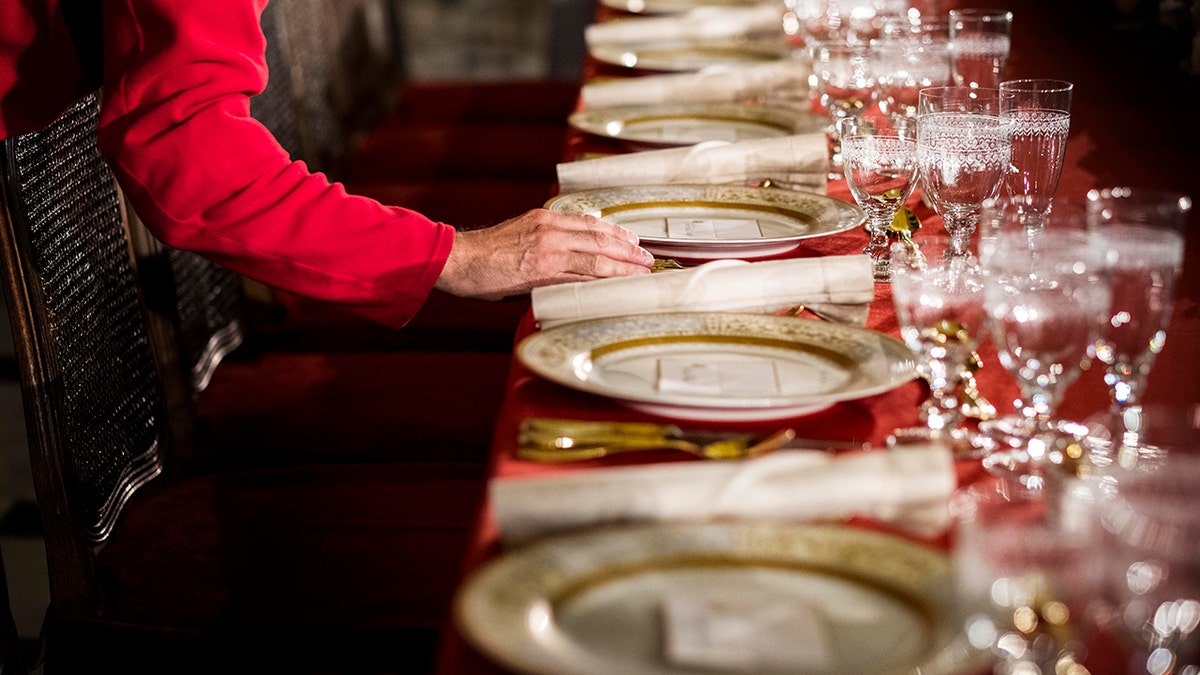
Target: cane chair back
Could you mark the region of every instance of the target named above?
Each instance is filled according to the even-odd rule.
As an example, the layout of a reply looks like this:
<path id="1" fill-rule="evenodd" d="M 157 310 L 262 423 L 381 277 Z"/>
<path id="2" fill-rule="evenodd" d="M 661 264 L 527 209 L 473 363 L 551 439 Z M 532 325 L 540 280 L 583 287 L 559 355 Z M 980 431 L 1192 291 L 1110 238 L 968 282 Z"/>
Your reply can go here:
<path id="1" fill-rule="evenodd" d="M 167 421 L 170 409 L 151 343 L 153 337 L 144 320 L 126 229 L 123 203 L 112 175 L 95 147 L 98 95 L 90 95 L 76 104 L 47 129 L 6 140 L 0 158 L 4 182 L 3 201 L 4 228 L 0 239 L 5 285 L 24 400 L 34 476 L 47 546 L 59 552 L 51 558 L 51 597 L 60 612 L 83 612 L 95 604 L 94 551 L 106 541 L 130 497 L 164 471 L 171 442 Z"/>

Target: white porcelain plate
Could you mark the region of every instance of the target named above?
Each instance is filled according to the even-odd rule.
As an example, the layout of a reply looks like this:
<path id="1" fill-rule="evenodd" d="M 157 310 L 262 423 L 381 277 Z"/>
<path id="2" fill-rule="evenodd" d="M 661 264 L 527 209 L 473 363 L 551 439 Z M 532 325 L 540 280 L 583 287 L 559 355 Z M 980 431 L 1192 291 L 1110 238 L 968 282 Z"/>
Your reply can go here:
<path id="1" fill-rule="evenodd" d="M 517 346 L 516 355 L 520 362 L 542 378 L 585 392 L 609 397 L 631 407 L 671 418 L 716 421 L 777 420 L 812 413 L 841 401 L 861 398 L 889 391 L 915 378 L 915 355 L 901 342 L 877 331 L 820 321 L 764 314 L 699 312 L 610 317 L 564 324 L 529 335 Z"/>
<path id="2" fill-rule="evenodd" d="M 623 226 L 637 233 L 643 246 L 655 255 L 700 260 L 769 256 L 788 252 L 800 246 L 803 240 L 846 232 L 860 226 L 865 218 L 859 206 L 820 194 L 782 189 L 724 185 L 655 185 L 603 188 L 560 195 L 547 202 L 546 208 L 557 212 L 594 215 Z"/>
<path id="3" fill-rule="evenodd" d="M 730 522 L 718 524 L 657 524 L 600 530 L 545 540 L 498 557 L 469 577 L 456 598 L 455 618 L 466 638 L 484 653 L 515 672 L 562 675 L 662 675 L 682 673 L 830 674 L 847 673 L 945 675 L 972 671 L 985 663 L 966 643 L 953 609 L 954 585 L 949 561 L 944 555 L 893 536 L 841 527 L 759 522 Z"/>
<path id="4" fill-rule="evenodd" d="M 703 7 L 751 7 L 762 4 L 762 0 L 600 0 L 601 4 L 612 9 L 639 14 L 677 14 Z"/>
<path id="5" fill-rule="evenodd" d="M 614 66 L 664 72 L 693 72 L 712 66 L 762 63 L 789 58 L 789 50 L 779 39 L 759 39 L 738 38 L 698 41 L 686 41 L 655 43 L 607 43 L 588 46 L 590 55 L 598 61 Z"/>
<path id="6" fill-rule="evenodd" d="M 575 129 L 598 136 L 617 140 L 635 147 L 681 147 L 714 140 L 733 142 L 778 137 L 786 135 L 823 132 L 828 121 L 811 113 L 782 106 L 729 103 L 689 103 L 616 106 L 577 111 L 569 117 L 569 124 Z"/>

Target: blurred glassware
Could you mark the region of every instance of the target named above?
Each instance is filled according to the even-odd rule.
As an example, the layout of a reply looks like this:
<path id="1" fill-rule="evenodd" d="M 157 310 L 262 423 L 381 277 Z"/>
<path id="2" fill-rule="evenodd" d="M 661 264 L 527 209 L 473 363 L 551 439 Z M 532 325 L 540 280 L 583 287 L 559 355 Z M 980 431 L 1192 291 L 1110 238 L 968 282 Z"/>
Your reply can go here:
<path id="1" fill-rule="evenodd" d="M 880 35 L 885 23 L 906 16 L 913 8 L 907 0 L 784 0 L 783 26 L 790 42 L 797 46 L 809 44 L 813 41 L 825 42 L 864 43 Z"/>
<path id="2" fill-rule="evenodd" d="M 997 663 L 993 672 L 1006 674 L 1079 673 L 1087 654 L 1087 643 L 1097 634 L 1093 609 L 1103 582 L 1103 570 L 1096 552 L 1100 537 L 1094 514 L 1095 498 L 1091 485 L 1075 478 L 1038 489 L 998 477 L 989 477 L 953 494 L 949 508 L 955 524 L 954 555 L 959 595 L 964 605 L 964 629 L 973 647 L 991 652 Z"/>
<path id="3" fill-rule="evenodd" d="M 1153 434 L 1166 451 L 1155 462 L 1129 467 L 1114 465 L 1100 469 L 1093 481 L 1101 495 L 1097 511 L 1103 534 L 1101 553 L 1106 572 L 1100 623 L 1123 642 L 1122 647 L 1128 652 L 1125 672 L 1152 675 L 1200 672 L 1200 508 L 1196 508 L 1200 487 L 1200 431 L 1197 427 L 1197 408 L 1183 410 L 1176 408 L 1155 409 L 1151 416 L 1172 430 Z"/>
<path id="4" fill-rule="evenodd" d="M 876 92 L 874 75 L 869 44 L 863 43 L 826 42 L 813 42 L 811 49 L 819 103 L 832 121 L 827 134 L 829 138 L 829 180 L 835 180 L 843 177 L 843 170 L 840 143 L 836 125 L 839 120 L 849 116 L 862 114 L 873 105 Z"/>
<path id="5" fill-rule="evenodd" d="M 926 236 L 917 241 L 918 246 L 902 241 L 892 245 L 892 292 L 901 335 L 907 345 L 917 356 L 917 371 L 927 382 L 931 391 L 919 410 L 924 427 L 894 430 L 890 444 L 905 443 L 924 438 L 945 442 L 959 458 L 974 458 L 980 454 L 971 441 L 971 432 L 962 426 L 963 414 L 960 404 L 961 389 L 968 362 L 985 331 L 986 316 L 983 306 L 983 273 L 975 256 L 970 253 L 951 255 L 951 238 L 941 234 Z"/>
<path id="6" fill-rule="evenodd" d="M 995 89 L 980 89 L 953 86 L 924 88 L 919 93 L 917 114 L 918 160 L 923 194 L 930 200 L 952 238 L 954 253 L 962 254 L 977 224 L 984 202 L 997 196 L 1010 163 L 1011 149 L 1011 122 L 1000 115 L 1001 98 L 1008 96 Z"/>
<path id="7" fill-rule="evenodd" d="M 949 41 L 945 40 L 926 40 L 919 36 L 906 36 L 885 38 L 872 41 L 872 59 L 875 65 L 877 93 L 880 109 L 886 113 L 893 113 L 915 118 L 917 111 L 919 90 L 926 88 L 951 84 Z"/>
<path id="8" fill-rule="evenodd" d="M 867 215 L 866 227 L 871 241 L 864 250 L 872 259 L 875 282 L 886 282 L 892 279 L 890 246 L 893 240 L 892 225 L 897 213 L 912 194 L 916 184 L 916 138 L 914 121 L 904 117 L 893 116 L 864 116 L 843 118 L 837 123 L 845 177 L 855 200 Z"/>
<path id="9" fill-rule="evenodd" d="M 881 31 L 883 39 L 903 38 L 924 41 L 949 41 L 949 21 L 945 16 L 939 15 L 936 11 L 930 13 L 912 6 L 915 3 L 910 3 L 910 8 L 903 16 L 890 18 L 884 22 Z"/>
<path id="10" fill-rule="evenodd" d="M 1094 346 L 1094 356 L 1106 366 L 1105 381 L 1110 386 L 1111 406 L 1107 413 L 1090 421 L 1093 461 L 1129 464 L 1159 454 L 1155 448 L 1141 439 L 1141 404 L 1147 378 L 1157 355 L 1164 347 L 1174 304 L 1175 285 L 1181 270 L 1186 226 L 1192 203 L 1186 195 L 1171 191 L 1117 187 L 1090 191 L 1088 195 L 1089 225 L 1105 239 L 1115 260 L 1112 306 L 1105 314 L 1103 329 Z"/>
<path id="11" fill-rule="evenodd" d="M 1020 406 L 1010 441 L 989 451 L 982 464 L 991 472 L 1013 476 L 1035 487 L 1063 469 L 1076 473 L 1084 452 L 1081 440 L 1054 416 L 1067 388 L 1080 375 L 1099 331 L 1097 319 L 1110 304 L 1109 260 L 1104 241 L 1087 230 L 1084 222 L 1077 227 L 1026 228 L 1019 225 L 999 229 L 980 241 L 980 259 L 986 275 L 984 301 L 993 340 L 1001 363 L 1016 380 L 1020 393 Z M 1068 216 L 1051 213 L 1051 220 Z"/>
<path id="12" fill-rule="evenodd" d="M 1050 211 L 1062 170 L 1069 128 L 1071 101 L 1073 86 L 1069 81 L 1047 79 L 1004 80 L 998 89 L 1007 96 L 1001 97 L 1001 114 L 1012 121 L 1012 147 L 1011 166 L 1005 181 L 1008 194 L 1029 196 L 1028 206 L 1034 210 L 1032 216 L 1043 216 Z"/>
<path id="13" fill-rule="evenodd" d="M 996 9 L 967 8 L 949 10 L 949 22 L 954 80 L 957 85 L 975 88 L 997 88 L 1004 79 L 1006 63 L 1010 50 L 1010 34 L 1013 15 L 1011 11 Z"/>

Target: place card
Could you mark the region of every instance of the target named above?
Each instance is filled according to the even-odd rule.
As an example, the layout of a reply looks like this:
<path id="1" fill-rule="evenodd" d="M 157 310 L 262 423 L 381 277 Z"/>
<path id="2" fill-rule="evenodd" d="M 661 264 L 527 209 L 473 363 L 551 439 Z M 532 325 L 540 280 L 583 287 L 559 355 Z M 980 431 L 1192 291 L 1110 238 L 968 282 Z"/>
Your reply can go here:
<path id="1" fill-rule="evenodd" d="M 779 377 L 775 362 L 764 359 L 740 359 L 735 362 L 712 361 L 693 358 L 667 356 L 658 359 L 658 388 L 660 392 L 712 396 L 773 396 L 779 393 Z"/>
<path id="2" fill-rule="evenodd" d="M 793 598 L 782 597 L 762 591 L 703 589 L 688 588 L 669 592 L 663 597 L 661 606 L 664 632 L 664 656 L 669 663 L 682 668 L 709 668 L 737 672 L 759 672 L 763 670 L 827 672 L 835 666 L 828 622 L 821 609 Z"/>
<path id="3" fill-rule="evenodd" d="M 754 219 L 671 218 L 667 218 L 667 235 L 673 239 L 705 239 L 714 240 L 759 239 L 763 236 L 758 221 Z"/>

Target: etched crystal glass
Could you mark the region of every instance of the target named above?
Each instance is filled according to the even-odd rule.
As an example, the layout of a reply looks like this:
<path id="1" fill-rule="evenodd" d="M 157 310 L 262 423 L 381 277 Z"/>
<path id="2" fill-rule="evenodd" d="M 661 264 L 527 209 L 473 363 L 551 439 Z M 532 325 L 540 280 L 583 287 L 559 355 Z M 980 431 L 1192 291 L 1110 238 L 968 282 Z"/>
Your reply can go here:
<path id="1" fill-rule="evenodd" d="M 951 81 L 949 41 L 929 38 L 928 34 L 916 33 L 872 41 L 872 52 L 876 70 L 876 84 L 880 109 L 887 113 L 916 117 L 919 91 L 924 88 L 949 85 Z"/>
<path id="2" fill-rule="evenodd" d="M 951 10 L 948 15 L 952 48 L 953 70 L 955 84 L 974 88 L 996 88 L 1004 79 L 1006 64 L 1010 49 L 1010 33 L 1013 14 L 1006 10 L 968 8 Z"/>
<path id="3" fill-rule="evenodd" d="M 1001 114 L 1012 121 L 1012 166 L 1005 179 L 1008 194 L 1028 197 L 1028 204 L 1035 216 L 1043 216 L 1050 211 L 1062 170 L 1070 122 L 1072 83 L 1060 80 L 1038 79 L 1024 79 L 1001 82 L 999 89 L 1003 93 L 1012 94 L 1001 98 Z"/>
<path id="4" fill-rule="evenodd" d="M 975 230 L 984 202 L 997 196 L 1010 165 L 1011 153 L 1011 122 L 1000 113 L 1001 100 L 1005 95 L 995 89 L 973 89 L 965 87 L 933 87 L 921 90 L 918 103 L 917 124 L 918 164 L 923 190 L 944 222 L 946 231 L 951 235 L 953 254 L 963 255 L 971 235 Z"/>
<path id="5" fill-rule="evenodd" d="M 1103 326 L 1094 346 L 1095 355 L 1105 366 L 1105 380 L 1110 389 L 1111 405 L 1107 414 L 1091 422 L 1094 461 L 1130 464 L 1153 457 L 1158 451 L 1141 440 L 1142 399 L 1146 382 L 1157 354 L 1163 349 L 1174 303 L 1175 284 L 1181 270 L 1185 240 L 1184 234 L 1192 202 L 1186 195 L 1166 190 L 1107 188 L 1091 191 L 1088 196 L 1089 224 L 1105 241 L 1113 259 L 1113 302 L 1104 314 Z"/>
<path id="6" fill-rule="evenodd" d="M 890 282 L 892 275 L 890 264 L 891 225 L 898 211 L 910 197 L 916 185 L 916 139 L 914 121 L 900 116 L 847 117 L 839 121 L 838 128 L 841 145 L 844 174 L 853 196 L 867 216 L 866 227 L 871 241 L 864 250 L 872 259 L 875 281 Z"/>

